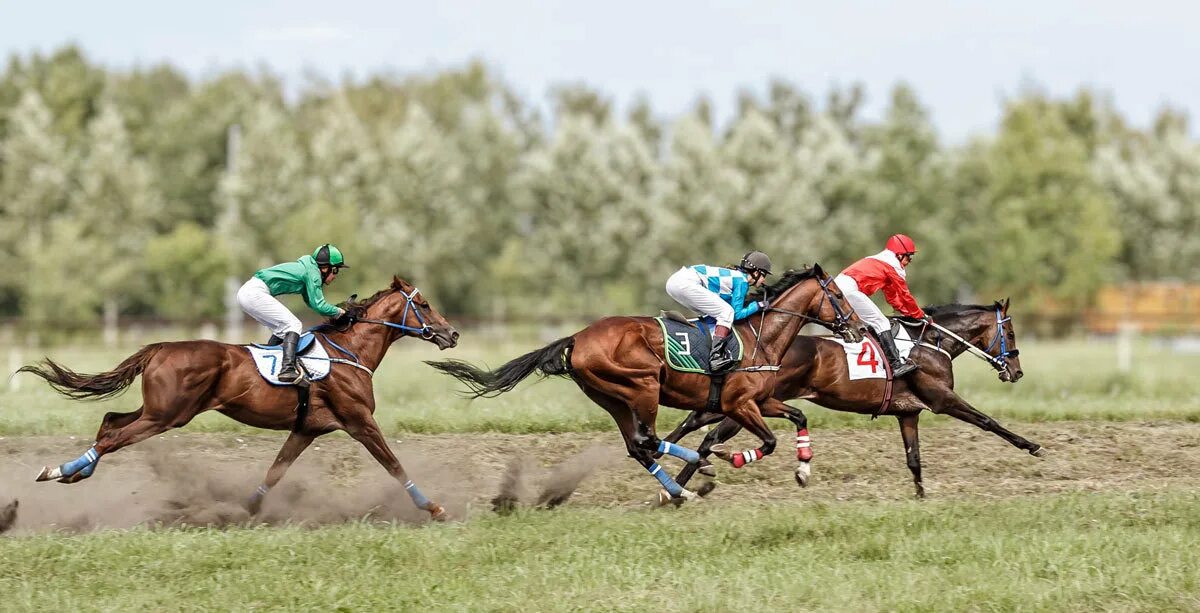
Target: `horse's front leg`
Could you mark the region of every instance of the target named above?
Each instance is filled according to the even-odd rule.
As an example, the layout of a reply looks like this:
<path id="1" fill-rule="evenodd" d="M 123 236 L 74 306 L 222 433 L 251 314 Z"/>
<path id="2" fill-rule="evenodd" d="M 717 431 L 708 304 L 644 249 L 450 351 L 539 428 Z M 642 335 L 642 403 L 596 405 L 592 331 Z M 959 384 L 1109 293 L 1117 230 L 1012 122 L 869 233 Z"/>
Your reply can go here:
<path id="1" fill-rule="evenodd" d="M 246 502 L 246 508 L 252 516 L 260 512 L 263 500 L 270 489 L 274 487 L 283 477 L 291 465 L 317 436 L 305 433 L 291 432 L 268 471 L 265 479 Z"/>
<path id="2" fill-rule="evenodd" d="M 926 497 L 922 479 L 922 471 L 919 448 L 918 426 L 919 412 L 897 415 L 906 456 L 906 462 L 913 476 L 917 498 Z"/>
<path id="3" fill-rule="evenodd" d="M 736 421 L 726 418 L 721 414 L 710 414 L 719 416 L 723 421 L 706 435 L 697 451 L 701 459 L 699 463 L 686 465 L 680 472 L 676 479 L 684 487 L 697 471 L 707 476 L 715 476 L 716 472 L 713 466 L 705 459 L 713 453 L 713 447 L 727 441 L 743 429 Z M 706 495 L 712 489 L 712 485 L 707 485 L 697 491 L 702 495 Z"/>
<path id="4" fill-rule="evenodd" d="M 929 385 L 920 379 L 930 379 L 919 375 L 913 392 L 934 412 L 951 416 L 997 435 L 1016 447 L 1024 450 L 1036 457 L 1042 457 L 1046 453 L 1044 448 L 1006 429 L 989 416 L 976 409 L 959 396 L 951 389 L 940 383 Z"/>
<path id="5" fill-rule="evenodd" d="M 774 451 L 777 441 L 773 433 L 766 424 L 758 404 L 752 399 L 746 399 L 741 402 L 732 410 L 728 412 L 727 416 L 759 438 L 763 443 L 759 448 L 736 452 L 724 444 L 713 445 L 712 452 L 722 459 L 729 462 L 736 468 L 740 468 L 750 463 L 760 460 Z"/>

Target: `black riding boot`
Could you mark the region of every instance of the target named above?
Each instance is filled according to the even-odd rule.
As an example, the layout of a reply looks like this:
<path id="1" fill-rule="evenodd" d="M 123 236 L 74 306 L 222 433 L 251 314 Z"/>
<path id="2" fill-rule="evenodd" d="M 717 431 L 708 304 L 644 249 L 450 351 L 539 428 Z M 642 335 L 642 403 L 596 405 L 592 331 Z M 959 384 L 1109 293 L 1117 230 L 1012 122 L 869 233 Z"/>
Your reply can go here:
<path id="1" fill-rule="evenodd" d="M 725 336 L 714 337 L 710 355 L 710 372 L 715 374 L 724 372 L 730 369 L 736 365 L 736 360 L 729 342 L 731 334 L 727 332 Z"/>
<path id="2" fill-rule="evenodd" d="M 891 366 L 893 378 L 900 378 L 918 369 L 918 366 L 910 360 L 900 358 L 891 330 L 877 333 L 883 351 Z"/>
<path id="3" fill-rule="evenodd" d="M 299 336 L 296 332 L 286 332 L 284 336 L 282 344 L 282 355 L 280 371 L 278 377 L 281 382 L 291 383 L 299 379 L 300 373 L 296 365 L 296 353 Z"/>

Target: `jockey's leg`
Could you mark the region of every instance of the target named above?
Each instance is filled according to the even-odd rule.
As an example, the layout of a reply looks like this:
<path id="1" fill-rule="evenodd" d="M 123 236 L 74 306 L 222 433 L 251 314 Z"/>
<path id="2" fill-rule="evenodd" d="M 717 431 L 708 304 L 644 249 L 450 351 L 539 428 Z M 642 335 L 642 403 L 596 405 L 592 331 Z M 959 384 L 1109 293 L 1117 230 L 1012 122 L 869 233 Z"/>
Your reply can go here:
<path id="1" fill-rule="evenodd" d="M 710 370 L 714 373 L 724 372 L 736 366 L 737 361 L 729 344 L 734 313 L 732 307 L 717 297 L 717 303 L 712 306 L 717 310 L 712 316 L 716 319 L 710 356 Z"/>
<path id="2" fill-rule="evenodd" d="M 237 296 L 239 304 L 245 312 L 269 329 L 274 336 L 282 339 L 282 356 L 279 377 L 280 381 L 290 383 L 296 380 L 300 374 L 296 364 L 296 348 L 302 327 L 300 320 L 278 300 L 272 296 L 266 284 L 257 278 L 253 277 L 239 289 Z"/>
<path id="3" fill-rule="evenodd" d="M 868 324 L 876 334 L 882 349 L 893 371 L 893 378 L 899 378 L 907 375 L 917 369 L 916 365 L 910 361 L 901 359 L 895 345 L 889 321 L 867 295 L 861 292 L 853 278 L 846 275 L 838 275 L 834 281 L 842 291 L 847 301 L 861 320 Z"/>

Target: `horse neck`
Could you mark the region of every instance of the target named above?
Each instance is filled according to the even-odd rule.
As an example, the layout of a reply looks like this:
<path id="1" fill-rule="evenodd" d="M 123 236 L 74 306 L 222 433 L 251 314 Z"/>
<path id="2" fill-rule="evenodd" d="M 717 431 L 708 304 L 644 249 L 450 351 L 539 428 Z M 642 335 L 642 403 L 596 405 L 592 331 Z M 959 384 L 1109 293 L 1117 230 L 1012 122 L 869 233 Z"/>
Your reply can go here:
<path id="1" fill-rule="evenodd" d="M 346 331 L 329 333 L 328 336 L 335 342 L 353 352 L 364 366 L 376 371 L 392 343 L 400 337 L 400 331 L 384 325 L 365 322 L 361 322 L 350 326 Z M 361 317 L 365 319 L 372 319 L 382 321 L 390 321 L 396 314 L 383 311 L 390 310 L 380 306 L 386 299 L 374 304 Z"/>
<path id="2" fill-rule="evenodd" d="M 781 358 L 795 339 L 800 329 L 807 322 L 803 319 L 786 313 L 776 312 L 768 312 L 765 318 L 759 339 L 762 344 L 774 350 Z M 801 282 L 785 291 L 770 307 L 803 314 L 813 318 L 820 318 L 820 306 L 816 307 L 816 312 L 809 312 L 816 293 L 821 291 L 819 283 L 815 278 Z"/>
<path id="3" fill-rule="evenodd" d="M 935 318 L 935 322 L 961 337 L 973 346 L 982 349 L 982 341 L 989 329 L 986 320 L 979 316 L 979 312 L 973 311 L 964 311 L 945 315 L 941 317 Z M 947 350 L 951 355 L 956 357 L 967 350 L 967 347 L 951 339 L 947 339 L 952 343 L 951 348 Z"/>

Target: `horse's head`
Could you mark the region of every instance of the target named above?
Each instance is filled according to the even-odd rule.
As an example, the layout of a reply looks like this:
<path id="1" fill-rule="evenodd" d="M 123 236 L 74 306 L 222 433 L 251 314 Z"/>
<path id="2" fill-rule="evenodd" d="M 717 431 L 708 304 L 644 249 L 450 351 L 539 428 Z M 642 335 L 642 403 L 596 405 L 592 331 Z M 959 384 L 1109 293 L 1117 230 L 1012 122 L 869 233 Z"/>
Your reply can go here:
<path id="1" fill-rule="evenodd" d="M 949 330 L 961 336 L 977 349 L 985 353 L 990 363 L 997 371 L 1001 381 L 1015 383 L 1023 376 L 1016 341 L 1015 333 L 1011 318 L 1008 314 L 1009 299 L 997 301 L 989 307 L 980 305 L 950 305 L 946 307 L 931 307 L 926 310 L 939 325 L 943 325 Z"/>
<path id="2" fill-rule="evenodd" d="M 1007 313 L 1010 299 L 1006 298 L 1003 302 L 996 301 L 993 306 L 993 312 L 988 314 L 989 320 L 989 328 L 983 339 L 986 344 L 986 352 L 996 358 L 1003 368 L 999 369 L 999 377 L 1001 381 L 1015 383 L 1023 376 L 1012 319 Z"/>
<path id="3" fill-rule="evenodd" d="M 822 325 L 841 336 L 848 342 L 862 342 L 861 321 L 845 301 L 844 296 L 833 280 L 817 263 L 810 269 L 790 270 L 783 274 L 780 280 L 765 290 L 771 309 L 789 311 Z"/>
<path id="4" fill-rule="evenodd" d="M 456 346 L 459 334 L 455 329 L 439 312 L 434 309 L 416 287 L 394 275 L 391 287 L 376 299 L 369 299 L 360 304 L 351 304 L 349 314 L 356 319 L 366 320 L 370 319 L 385 322 L 391 327 L 401 330 L 404 336 L 415 336 L 434 343 L 443 350 Z"/>

